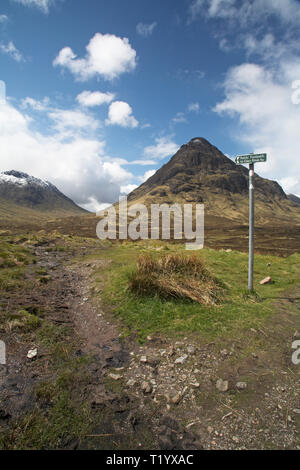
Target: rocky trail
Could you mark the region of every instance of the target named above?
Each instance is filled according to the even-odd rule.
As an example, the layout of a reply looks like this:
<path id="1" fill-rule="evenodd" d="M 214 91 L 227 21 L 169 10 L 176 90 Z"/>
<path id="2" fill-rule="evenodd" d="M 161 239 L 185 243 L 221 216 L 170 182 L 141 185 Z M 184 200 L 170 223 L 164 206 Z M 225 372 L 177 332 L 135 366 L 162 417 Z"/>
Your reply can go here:
<path id="1" fill-rule="evenodd" d="M 299 449 L 300 411 L 299 390 L 300 367 L 291 362 L 291 343 L 300 337 L 299 311 L 300 307 L 300 293 L 299 288 L 283 297 L 274 308 L 274 316 L 266 328 L 259 330 L 252 329 L 242 333 L 240 338 L 208 343 L 194 336 L 177 339 L 164 338 L 159 335 L 149 336 L 145 344 L 140 345 L 133 336 L 122 340 L 117 320 L 101 301 L 101 297 L 94 298 L 91 294 L 91 278 L 94 271 L 105 267 L 107 261 L 84 257 L 100 249 L 94 245 L 72 251 L 57 251 L 53 242 L 33 247 L 37 263 L 28 267 L 27 276 L 32 288 L 12 294 L 8 292 L 3 300 L 9 308 L 21 308 L 42 309 L 48 322 L 60 328 L 68 327 L 68 334 L 64 337 L 65 347 L 72 349 L 74 357 L 87 359 L 83 375 L 72 391 L 76 401 L 85 404 L 89 411 L 89 430 L 83 437 L 64 439 L 59 447 L 70 449 L 254 449 Z M 38 409 L 47 414 L 51 403 L 38 402 L 35 391 L 41 382 L 54 380 L 56 373 L 48 348 L 37 338 L 6 331 L 4 338 L 7 346 L 7 366 L 0 366 L 0 430 L 8 431 L 15 420 Z M 37 267 L 45 270 L 49 278 L 46 284 L 36 283 L 33 273 Z M 37 348 L 37 357 L 32 360 L 27 359 L 28 350 Z"/>

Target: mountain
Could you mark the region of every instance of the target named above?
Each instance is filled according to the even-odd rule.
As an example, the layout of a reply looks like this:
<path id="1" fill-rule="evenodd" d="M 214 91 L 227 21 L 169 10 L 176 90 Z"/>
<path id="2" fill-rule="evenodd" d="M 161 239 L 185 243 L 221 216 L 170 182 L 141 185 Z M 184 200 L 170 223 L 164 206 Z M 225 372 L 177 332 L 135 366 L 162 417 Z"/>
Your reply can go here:
<path id="1" fill-rule="evenodd" d="M 143 203 L 148 206 L 152 203 L 160 204 L 165 203 L 205 203 L 206 220 L 230 220 L 242 224 L 248 221 L 248 169 L 241 165 L 237 165 L 229 158 L 204 138 L 197 137 L 182 146 L 173 157 L 145 182 L 128 195 L 129 206 L 133 203 Z M 256 222 L 264 224 L 271 220 L 273 223 L 292 220 L 300 223 L 300 212 L 290 200 L 277 182 L 262 178 L 256 174 L 254 179 L 256 210 Z M 263 163 L 254 166 L 258 170 Z"/>
<path id="2" fill-rule="evenodd" d="M 293 194 L 289 194 L 288 197 L 288 199 L 298 206 L 300 206 L 300 197 L 297 196 Z"/>
<path id="3" fill-rule="evenodd" d="M 13 170 L 0 173 L 0 212 L 1 218 L 20 217 L 37 217 L 53 215 L 57 216 L 78 215 L 86 213 L 86 211 L 78 206 L 70 199 L 63 194 L 51 183 L 34 177 L 22 172 Z"/>

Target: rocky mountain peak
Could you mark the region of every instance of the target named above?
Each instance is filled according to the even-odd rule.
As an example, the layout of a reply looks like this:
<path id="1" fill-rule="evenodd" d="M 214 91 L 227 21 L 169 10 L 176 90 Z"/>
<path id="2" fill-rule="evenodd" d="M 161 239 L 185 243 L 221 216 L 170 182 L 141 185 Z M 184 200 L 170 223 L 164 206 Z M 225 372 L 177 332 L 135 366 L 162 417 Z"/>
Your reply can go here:
<path id="1" fill-rule="evenodd" d="M 49 188 L 56 189 L 55 186 L 48 182 L 38 178 L 31 176 L 26 173 L 20 171 L 12 170 L 0 172 L 0 184 L 3 183 L 10 185 L 24 186 L 29 185 L 37 186 L 45 188 L 47 187 Z"/>

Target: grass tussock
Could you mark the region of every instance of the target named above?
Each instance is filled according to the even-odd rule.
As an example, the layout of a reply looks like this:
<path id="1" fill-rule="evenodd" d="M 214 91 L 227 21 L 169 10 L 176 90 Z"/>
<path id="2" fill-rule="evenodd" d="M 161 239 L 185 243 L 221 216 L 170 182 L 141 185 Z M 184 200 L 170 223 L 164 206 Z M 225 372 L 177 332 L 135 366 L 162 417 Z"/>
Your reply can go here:
<path id="1" fill-rule="evenodd" d="M 223 289 L 220 282 L 214 277 L 209 272 L 205 267 L 202 260 L 196 255 L 190 256 L 185 256 L 178 254 L 167 254 L 158 258 L 147 255 L 143 255 L 138 258 L 136 270 L 130 275 L 129 282 L 129 289 L 139 295 L 144 296 L 153 296 L 157 295 L 163 298 L 174 298 L 188 300 L 209 306 L 219 304 Z"/>

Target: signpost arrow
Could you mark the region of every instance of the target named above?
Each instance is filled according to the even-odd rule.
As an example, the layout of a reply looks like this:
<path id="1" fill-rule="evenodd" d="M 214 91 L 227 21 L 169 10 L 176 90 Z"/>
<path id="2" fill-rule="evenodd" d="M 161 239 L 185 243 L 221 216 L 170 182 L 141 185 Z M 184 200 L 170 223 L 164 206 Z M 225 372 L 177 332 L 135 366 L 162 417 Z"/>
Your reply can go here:
<path id="1" fill-rule="evenodd" d="M 248 291 L 251 292 L 253 291 L 253 279 L 254 257 L 254 187 L 253 183 L 254 175 L 254 164 L 260 162 L 267 162 L 267 156 L 266 152 L 261 154 L 254 154 L 240 155 L 236 157 L 235 162 L 240 165 L 243 164 L 249 164 L 249 255 L 248 278 Z"/>

